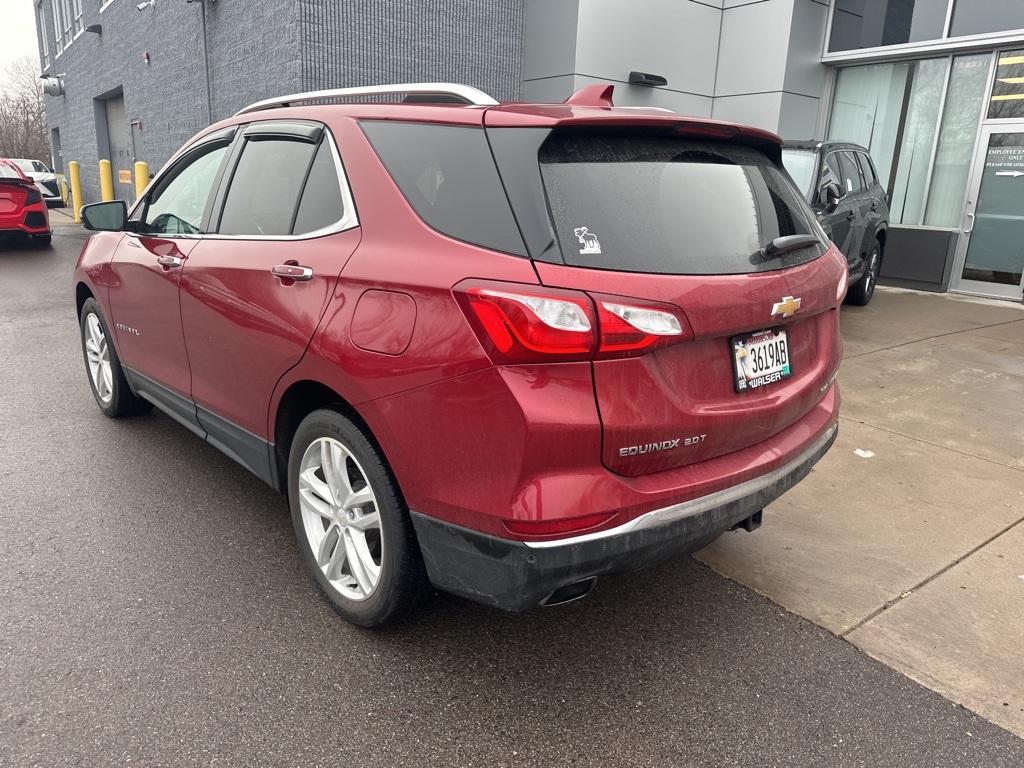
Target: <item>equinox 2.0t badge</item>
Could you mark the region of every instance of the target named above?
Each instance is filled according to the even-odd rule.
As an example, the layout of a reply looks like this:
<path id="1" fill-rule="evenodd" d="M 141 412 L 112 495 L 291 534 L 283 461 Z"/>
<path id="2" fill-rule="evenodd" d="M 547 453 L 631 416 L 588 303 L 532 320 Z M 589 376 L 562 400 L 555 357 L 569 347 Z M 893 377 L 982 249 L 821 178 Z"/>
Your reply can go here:
<path id="1" fill-rule="evenodd" d="M 774 304 L 772 310 L 771 317 L 779 315 L 785 318 L 793 316 L 799 309 L 801 305 L 801 299 L 790 296 L 785 296 L 783 300 Z"/>
<path id="2" fill-rule="evenodd" d="M 679 447 L 681 444 L 687 446 L 699 444 L 705 440 L 706 434 L 694 436 L 635 446 L 624 447 L 619 449 L 619 457 L 638 455 L 656 451 L 661 451 Z"/>

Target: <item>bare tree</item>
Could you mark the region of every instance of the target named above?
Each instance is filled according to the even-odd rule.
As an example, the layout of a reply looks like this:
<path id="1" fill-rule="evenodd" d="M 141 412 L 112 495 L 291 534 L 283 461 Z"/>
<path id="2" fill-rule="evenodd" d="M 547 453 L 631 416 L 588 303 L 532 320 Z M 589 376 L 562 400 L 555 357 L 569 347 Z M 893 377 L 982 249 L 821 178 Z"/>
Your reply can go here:
<path id="1" fill-rule="evenodd" d="M 6 88 L 0 91 L 0 157 L 38 159 L 50 165 L 50 153 L 42 87 L 37 75 L 39 64 L 27 55 L 14 61 L 6 70 L 5 82 Z"/>

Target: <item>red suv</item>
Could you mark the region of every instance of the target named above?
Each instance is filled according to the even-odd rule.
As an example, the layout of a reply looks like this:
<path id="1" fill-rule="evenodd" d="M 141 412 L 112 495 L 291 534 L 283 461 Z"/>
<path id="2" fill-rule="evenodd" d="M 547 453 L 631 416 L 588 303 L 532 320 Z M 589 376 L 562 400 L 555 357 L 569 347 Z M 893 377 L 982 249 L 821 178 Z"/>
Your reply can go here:
<path id="1" fill-rule="evenodd" d="M 585 88 L 563 104 L 498 103 L 471 87 L 427 84 L 308 93 L 257 103 L 196 136 L 170 161 L 129 211 L 123 202 L 97 203 L 81 211 L 88 228 L 103 231 L 86 242 L 75 273 L 75 291 L 89 379 L 100 409 L 114 417 L 158 407 L 288 496 L 299 547 L 315 580 L 341 614 L 362 626 L 379 626 L 406 616 L 431 586 L 504 609 L 521 610 L 582 597 L 602 574 L 635 570 L 699 548 L 730 528 L 756 528 L 763 508 L 805 476 L 836 438 L 839 400 L 835 379 L 841 355 L 838 310 L 847 282 L 846 260 L 828 241 L 781 166 L 779 138 L 758 129 L 681 117 L 662 110 L 613 108 L 610 85 Z M 383 94 L 407 94 L 403 103 L 382 103 Z"/>

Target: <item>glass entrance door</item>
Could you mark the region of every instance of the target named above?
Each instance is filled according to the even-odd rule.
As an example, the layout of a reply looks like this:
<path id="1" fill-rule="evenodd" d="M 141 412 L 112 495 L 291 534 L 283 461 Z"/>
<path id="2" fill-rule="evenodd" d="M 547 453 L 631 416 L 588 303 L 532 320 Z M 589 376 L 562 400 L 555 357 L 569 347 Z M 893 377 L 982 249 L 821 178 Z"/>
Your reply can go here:
<path id="1" fill-rule="evenodd" d="M 990 126 L 983 128 L 978 156 L 975 161 L 964 222 L 958 250 L 955 290 L 974 294 L 1019 299 L 1024 295 L 1022 280 L 1024 273 L 1024 124 Z"/>

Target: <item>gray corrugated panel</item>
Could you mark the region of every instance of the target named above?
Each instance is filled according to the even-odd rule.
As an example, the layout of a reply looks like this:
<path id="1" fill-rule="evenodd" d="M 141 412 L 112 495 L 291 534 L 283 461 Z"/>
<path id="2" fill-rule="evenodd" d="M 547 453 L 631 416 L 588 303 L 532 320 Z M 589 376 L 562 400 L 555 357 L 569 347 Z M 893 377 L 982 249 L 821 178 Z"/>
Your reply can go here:
<path id="1" fill-rule="evenodd" d="M 343 3 L 326 0 L 299 0 L 302 44 L 302 65 L 303 89 L 310 90 L 395 82 L 458 82 L 477 87 L 499 99 L 518 99 L 520 88 L 524 12 L 522 0 L 437 0 L 427 3 L 410 0 L 349 0 Z"/>

